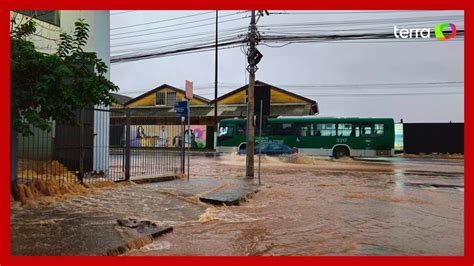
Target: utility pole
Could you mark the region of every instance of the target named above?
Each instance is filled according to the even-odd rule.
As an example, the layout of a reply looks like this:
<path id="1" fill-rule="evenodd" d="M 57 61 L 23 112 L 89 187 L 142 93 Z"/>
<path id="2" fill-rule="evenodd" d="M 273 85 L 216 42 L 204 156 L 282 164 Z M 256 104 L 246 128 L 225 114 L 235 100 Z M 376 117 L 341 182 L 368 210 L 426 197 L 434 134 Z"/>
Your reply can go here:
<path id="1" fill-rule="evenodd" d="M 256 24 L 255 14 L 255 10 L 251 10 L 251 19 L 248 38 L 249 39 L 248 60 L 249 65 L 248 65 L 247 69 L 249 73 L 249 84 L 247 92 L 247 129 L 246 163 L 246 178 L 254 178 L 254 139 L 255 135 L 254 120 L 254 97 L 255 77 L 255 73 L 257 69 L 257 62 L 253 59 L 256 52 L 257 33 Z"/>
<path id="2" fill-rule="evenodd" d="M 214 102 L 214 148 L 217 152 L 217 139 L 218 131 L 217 110 L 218 102 L 217 104 L 218 92 L 218 10 L 216 10 L 216 21 L 215 48 L 215 81 Z"/>

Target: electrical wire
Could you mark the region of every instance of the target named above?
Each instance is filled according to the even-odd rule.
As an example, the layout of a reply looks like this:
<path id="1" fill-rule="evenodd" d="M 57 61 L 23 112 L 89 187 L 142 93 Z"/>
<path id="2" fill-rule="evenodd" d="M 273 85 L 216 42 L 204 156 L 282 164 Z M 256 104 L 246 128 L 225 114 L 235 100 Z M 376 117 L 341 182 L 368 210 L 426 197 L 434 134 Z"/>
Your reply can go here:
<path id="1" fill-rule="evenodd" d="M 298 12 L 286 12 L 288 11 L 280 12 L 269 12 L 270 15 L 313 15 L 317 14 L 318 15 L 326 15 L 326 14 L 330 15 L 345 14 L 343 15 L 350 14 L 377 14 L 398 13 L 423 12 L 443 12 L 448 10 L 385 10 L 383 11 L 326 11 L 304 12 L 306 11 Z"/>
<path id="2" fill-rule="evenodd" d="M 115 44 L 111 44 L 111 47 L 118 47 L 135 45 L 140 44 L 151 43 L 162 42 L 166 42 L 171 40 L 184 39 L 186 38 L 200 36 L 200 37 L 207 36 L 211 37 L 215 36 L 215 31 L 206 31 L 204 32 L 199 32 L 191 34 L 188 34 L 173 36 L 165 38 L 140 40 L 138 41 L 121 43 Z M 238 27 L 234 28 L 230 28 L 219 30 L 219 35 L 221 34 L 232 33 L 242 33 L 246 32 L 247 29 L 242 27 Z"/>
<path id="3" fill-rule="evenodd" d="M 303 94 L 303 96 L 308 97 L 381 97 L 394 96 L 392 97 L 401 96 L 436 96 L 457 95 L 461 95 L 465 93 L 462 91 L 457 91 L 455 92 L 434 92 L 406 93 L 391 93 L 363 94 L 310 94 Z M 211 93 L 207 93 L 201 94 L 203 93 L 199 94 L 203 96 L 210 95 L 214 95 Z"/>
<path id="4" fill-rule="evenodd" d="M 294 43 L 335 42 L 355 43 L 360 42 L 368 42 L 375 43 L 379 42 L 396 41 L 397 44 L 402 42 L 396 39 L 393 32 L 388 32 L 370 31 L 362 33 L 356 30 L 367 30 L 362 28 L 352 29 L 340 29 L 325 30 L 335 34 L 323 34 L 315 31 L 314 26 L 321 25 L 339 27 L 342 25 L 358 26 L 368 23 L 372 24 L 377 23 L 391 23 L 395 22 L 404 23 L 414 23 L 414 21 L 424 21 L 428 20 L 439 21 L 446 19 L 446 16 L 429 16 L 423 17 L 398 18 L 388 19 L 354 20 L 319 22 L 313 22 L 302 24 L 273 24 L 260 26 L 259 29 L 264 29 L 260 35 L 259 42 L 270 47 L 282 47 Z M 127 62 L 164 56 L 187 53 L 194 51 L 206 50 L 216 46 L 211 38 L 197 38 L 179 37 L 184 39 L 188 38 L 189 42 L 185 44 L 185 40 L 179 43 L 170 43 L 166 45 L 144 47 L 119 50 L 119 52 L 125 52 L 128 54 L 112 55 L 112 63 L 121 62 Z M 220 47 L 239 44 L 237 47 L 242 46 L 247 42 L 246 35 L 236 36 L 229 33 L 225 42 L 221 42 Z M 459 29 L 455 40 L 463 40 L 464 34 L 464 29 Z M 299 30 L 290 34 L 280 31 L 286 27 L 293 30 L 295 27 Z M 420 42 L 433 41 L 421 39 L 419 40 L 403 40 L 409 42 L 416 41 Z M 281 45 L 271 45 L 271 43 L 285 43 Z M 348 34 L 341 34 L 338 32 L 351 32 Z M 240 48 L 243 54 L 246 51 Z M 208 25 L 215 25 L 215 22 Z M 147 41 L 146 40 L 140 43 L 141 44 Z M 453 16 L 448 17 L 453 19 Z M 146 35 L 144 34 L 139 37 Z"/>
<path id="5" fill-rule="evenodd" d="M 136 24 L 119 27 L 113 28 L 110 29 L 112 30 L 116 30 L 120 29 L 136 27 L 140 26 L 147 25 L 155 24 L 165 22 L 182 19 L 192 17 L 200 16 L 216 12 L 214 11 L 209 11 L 205 12 L 202 12 L 200 13 L 183 16 L 173 18 L 162 20 Z"/>
<path id="6" fill-rule="evenodd" d="M 119 33 L 111 34 L 111 37 L 116 36 L 125 35 L 133 33 L 141 32 L 152 31 L 159 29 L 167 28 L 185 25 L 191 24 L 199 22 L 207 21 L 211 20 L 215 20 L 215 18 L 206 18 L 204 19 L 196 20 L 185 22 L 174 24 L 158 27 L 151 28 L 138 30 L 123 32 Z M 220 18 L 232 16 L 239 15 L 239 13 L 234 13 L 230 14 L 227 14 L 219 16 L 218 18 Z"/>
<path id="7" fill-rule="evenodd" d="M 112 15 L 117 15 L 126 13 L 135 12 L 139 10 L 128 10 L 130 11 L 116 12 L 109 14 Z"/>
<path id="8" fill-rule="evenodd" d="M 194 26 L 181 28 L 169 30 L 162 31 L 149 33 L 134 35 L 119 37 L 115 38 L 111 38 L 111 40 L 128 39 L 128 38 L 139 37 L 154 35 L 163 33 L 180 31 L 185 30 L 193 29 L 196 28 L 203 27 L 211 25 L 215 25 L 215 22 L 211 22 L 213 23 L 207 23 Z M 220 21 L 219 24 L 227 23 L 230 22 L 245 19 L 243 18 L 234 18 L 236 19 L 231 19 Z"/>

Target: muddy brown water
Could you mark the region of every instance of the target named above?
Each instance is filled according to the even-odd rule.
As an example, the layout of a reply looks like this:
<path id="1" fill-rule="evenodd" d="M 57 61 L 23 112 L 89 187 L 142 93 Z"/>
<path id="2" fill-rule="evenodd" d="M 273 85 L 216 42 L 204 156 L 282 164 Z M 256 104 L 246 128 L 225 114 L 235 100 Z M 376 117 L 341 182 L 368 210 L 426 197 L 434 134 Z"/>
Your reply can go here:
<path id="1" fill-rule="evenodd" d="M 263 157 L 261 174 L 263 189 L 247 202 L 235 207 L 209 207 L 200 218 L 201 222 L 191 221 L 176 226 L 173 232 L 136 251 L 132 251 L 128 255 L 336 255 L 463 255 L 464 227 L 464 177 L 463 160 L 457 161 L 451 166 L 444 164 L 440 166 L 421 164 L 417 162 L 400 164 L 396 162 L 379 163 L 359 161 L 348 159 L 335 161 L 301 156 L 281 158 Z M 237 178 L 244 175 L 245 158 L 231 155 L 214 158 L 192 157 L 191 179 L 202 175 L 224 178 Z M 436 187 L 432 184 L 444 184 L 444 187 Z M 419 186 L 407 185 L 413 183 Z"/>
<path id="2" fill-rule="evenodd" d="M 81 231 L 86 240 L 94 237 L 87 234 L 88 225 L 114 223 L 117 218 L 134 217 L 175 226 L 173 232 L 160 237 L 148 245 L 125 254 L 142 256 L 197 255 L 441 255 L 463 255 L 464 229 L 464 173 L 463 160 L 452 160 L 438 164 L 434 162 L 406 159 L 402 161 L 390 160 L 379 162 L 347 159 L 339 160 L 318 159 L 302 156 L 286 157 L 263 157 L 261 173 L 262 190 L 240 206 L 216 207 L 197 202 L 191 197 L 185 198 L 175 195 L 176 183 L 169 182 L 130 186 L 89 195 L 80 196 L 39 208 L 27 208 L 15 207 L 11 209 L 12 248 L 17 250 L 16 254 L 69 254 L 69 247 L 63 253 L 52 250 L 56 242 L 73 246 L 74 234 Z M 218 157 L 191 157 L 191 179 L 207 178 L 203 185 L 219 184 L 218 179 L 231 181 L 242 177 L 245 172 L 245 157 L 226 155 Z M 38 225 L 42 228 L 49 227 L 57 229 L 38 230 Z M 66 236 L 51 234 L 59 231 Z"/>

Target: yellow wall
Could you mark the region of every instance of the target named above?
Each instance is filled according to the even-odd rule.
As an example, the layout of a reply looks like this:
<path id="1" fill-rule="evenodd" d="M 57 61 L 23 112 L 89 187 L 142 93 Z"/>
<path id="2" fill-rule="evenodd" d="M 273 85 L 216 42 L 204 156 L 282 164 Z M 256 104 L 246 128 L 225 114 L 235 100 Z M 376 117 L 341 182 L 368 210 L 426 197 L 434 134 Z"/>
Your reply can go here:
<path id="1" fill-rule="evenodd" d="M 304 100 L 285 93 L 276 90 L 272 88 L 271 89 L 271 103 L 307 103 Z M 245 104 L 246 92 L 246 90 L 243 90 L 236 93 L 230 95 L 218 101 L 218 104 Z"/>
<path id="2" fill-rule="evenodd" d="M 134 101 L 127 105 L 127 107 L 146 106 L 155 106 L 156 104 L 156 94 L 157 93 L 155 92 L 135 101 Z M 203 105 L 208 104 L 204 101 L 199 100 L 195 98 L 191 101 L 191 105 Z M 177 92 L 176 97 L 176 101 L 181 101 L 185 100 L 185 94 L 182 92 Z M 158 91 L 157 92 L 175 92 L 175 90 L 168 88 L 163 88 Z"/>
<path id="3" fill-rule="evenodd" d="M 307 101 L 304 101 L 304 100 L 285 93 L 272 89 L 271 92 L 271 103 L 304 103 Z"/>
<path id="4" fill-rule="evenodd" d="M 246 94 L 246 90 L 243 90 L 236 93 L 230 95 L 218 101 L 218 104 L 244 104 L 245 102 Z"/>

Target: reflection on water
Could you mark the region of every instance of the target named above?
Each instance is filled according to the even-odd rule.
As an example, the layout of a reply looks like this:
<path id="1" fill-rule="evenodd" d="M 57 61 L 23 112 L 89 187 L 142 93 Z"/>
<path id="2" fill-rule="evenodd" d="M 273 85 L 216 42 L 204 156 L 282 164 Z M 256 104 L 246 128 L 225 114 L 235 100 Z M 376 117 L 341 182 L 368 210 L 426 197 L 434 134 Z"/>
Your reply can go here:
<path id="1" fill-rule="evenodd" d="M 464 181 L 463 166 L 456 163 L 451 166 L 441 166 L 421 164 L 376 163 L 351 160 L 329 160 L 325 158 L 291 157 L 280 158 L 264 156 L 262 160 L 262 173 L 263 189 L 249 201 L 239 206 L 208 208 L 200 217 L 201 223 L 184 224 L 176 227 L 173 233 L 165 236 L 159 240 L 170 244 L 169 248 L 163 249 L 143 248 L 128 255 L 463 255 L 463 249 L 463 185 Z M 205 173 L 208 177 L 235 178 L 244 176 L 245 156 L 226 155 L 219 158 L 193 158 L 192 172 L 197 179 Z M 456 186 L 431 189 L 420 186 L 407 185 L 408 183 L 449 184 Z"/>

